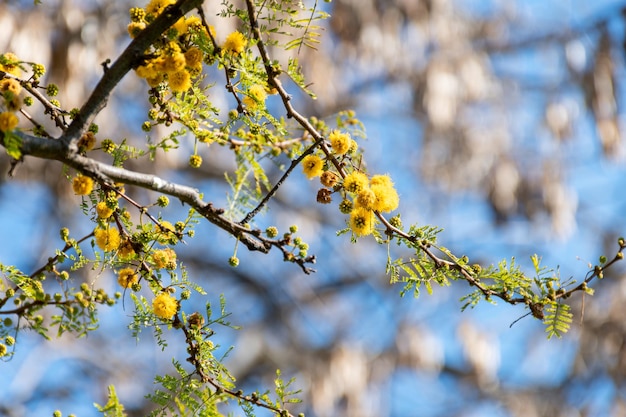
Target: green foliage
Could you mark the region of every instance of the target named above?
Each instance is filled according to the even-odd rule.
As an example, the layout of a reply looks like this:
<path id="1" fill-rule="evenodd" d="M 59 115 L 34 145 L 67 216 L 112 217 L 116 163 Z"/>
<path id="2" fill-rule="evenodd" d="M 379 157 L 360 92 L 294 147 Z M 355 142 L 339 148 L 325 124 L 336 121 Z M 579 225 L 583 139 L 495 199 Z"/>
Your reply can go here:
<path id="1" fill-rule="evenodd" d="M 94 403 L 96 410 L 102 413 L 104 417 L 125 417 L 126 415 L 124 412 L 124 405 L 120 404 L 118 399 L 117 394 L 113 385 L 109 385 L 108 390 L 108 401 L 104 406 Z"/>
<path id="2" fill-rule="evenodd" d="M 302 401 L 295 396 L 299 394 L 302 390 L 293 390 L 289 387 L 295 382 L 295 378 L 291 378 L 290 380 L 286 382 L 282 379 L 280 370 L 276 370 L 276 377 L 274 381 L 275 385 L 275 392 L 277 397 L 274 405 L 278 408 L 284 408 L 288 404 L 300 403 Z"/>
<path id="3" fill-rule="evenodd" d="M 546 326 L 546 331 L 548 339 L 552 338 L 554 336 L 561 337 L 563 333 L 567 332 L 573 320 L 573 316 L 570 312 L 570 305 L 555 301 L 550 303 L 546 306 L 544 323 Z"/>
<path id="4" fill-rule="evenodd" d="M 156 377 L 154 382 L 162 387 L 162 389 L 157 389 L 154 393 L 147 396 L 152 402 L 160 406 L 149 415 L 153 417 L 174 415 L 181 416 L 190 416 L 213 417 L 222 416 L 217 409 L 217 405 L 222 402 L 228 402 L 228 397 L 223 393 L 219 393 L 211 389 L 185 370 L 180 363 L 174 361 L 173 364 L 178 376 L 165 375 Z"/>

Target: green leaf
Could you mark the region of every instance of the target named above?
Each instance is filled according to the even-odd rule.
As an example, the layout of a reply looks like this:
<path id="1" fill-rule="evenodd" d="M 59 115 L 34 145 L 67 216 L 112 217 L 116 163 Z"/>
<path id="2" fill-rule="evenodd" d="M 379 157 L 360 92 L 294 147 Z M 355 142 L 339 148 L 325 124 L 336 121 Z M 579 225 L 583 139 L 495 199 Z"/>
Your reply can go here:
<path id="1" fill-rule="evenodd" d="M 120 404 L 115 389 L 114 385 L 109 385 L 108 390 L 108 401 L 103 407 L 94 402 L 94 407 L 106 417 L 125 417 L 124 406 Z"/>
<path id="2" fill-rule="evenodd" d="M 547 338 L 549 339 L 556 335 L 559 338 L 568 331 L 573 318 L 573 316 L 570 312 L 570 305 L 557 302 L 552 302 L 546 306 L 544 322 L 543 322 L 546 326 Z"/>

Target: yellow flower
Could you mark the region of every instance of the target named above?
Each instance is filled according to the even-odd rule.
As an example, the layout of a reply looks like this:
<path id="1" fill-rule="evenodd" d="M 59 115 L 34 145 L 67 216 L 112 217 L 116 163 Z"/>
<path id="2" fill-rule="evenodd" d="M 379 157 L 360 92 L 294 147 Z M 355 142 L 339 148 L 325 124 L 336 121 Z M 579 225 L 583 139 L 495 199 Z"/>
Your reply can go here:
<path id="1" fill-rule="evenodd" d="M 187 30 L 198 30 L 202 28 L 202 23 L 201 19 L 197 16 L 190 16 L 185 19 L 185 22 L 187 26 Z M 212 26 L 210 26 L 211 32 L 213 35 L 215 34 L 214 29 Z"/>
<path id="2" fill-rule="evenodd" d="M 192 68 L 202 64 L 203 58 L 203 53 L 198 47 L 192 47 L 184 53 L 185 61 L 187 66 Z"/>
<path id="3" fill-rule="evenodd" d="M 0 82 L 0 90 L 3 94 L 7 92 L 9 92 L 14 96 L 15 96 L 19 95 L 22 89 L 21 85 L 20 84 L 17 80 L 13 79 L 2 79 Z"/>
<path id="4" fill-rule="evenodd" d="M 344 189 L 349 192 L 357 194 L 363 189 L 368 187 L 369 182 L 367 176 L 363 173 L 358 171 L 354 171 L 346 176 L 344 180 Z"/>
<path id="5" fill-rule="evenodd" d="M 100 201 L 96 206 L 96 212 L 98 217 L 102 219 L 106 219 L 110 217 L 112 214 L 114 210 L 109 207 L 105 201 Z"/>
<path id="6" fill-rule="evenodd" d="M 162 292 L 153 300 L 153 307 L 155 315 L 163 319 L 170 319 L 176 313 L 178 308 L 176 300 L 168 293 Z"/>
<path id="7" fill-rule="evenodd" d="M 154 264 L 157 269 L 161 269 L 164 268 L 172 270 L 176 268 L 176 253 L 170 247 L 165 249 L 155 250 L 152 255 L 152 257 Z"/>
<path id="8" fill-rule="evenodd" d="M 176 241 L 177 239 L 175 232 L 175 227 L 168 221 L 160 221 L 160 227 L 157 225 L 158 236 L 157 239 L 160 243 L 167 243 L 171 241 Z"/>
<path id="9" fill-rule="evenodd" d="M 346 153 L 350 150 L 351 146 L 351 142 L 352 140 L 349 134 L 340 132 L 335 130 L 329 135 L 329 139 L 332 148 L 334 152 L 338 155 L 342 155 Z"/>
<path id="10" fill-rule="evenodd" d="M 364 188 L 357 194 L 356 203 L 356 207 L 362 207 L 369 210 L 373 209 L 374 206 L 377 201 L 376 194 L 369 188 Z"/>
<path id="11" fill-rule="evenodd" d="M 76 195 L 86 195 L 90 194 L 93 190 L 93 184 L 94 186 L 93 180 L 89 177 L 81 175 L 77 175 L 73 180 L 72 186 L 73 190 Z"/>
<path id="12" fill-rule="evenodd" d="M 260 105 L 264 105 L 267 94 L 264 87 L 258 84 L 256 84 L 251 86 L 248 90 L 248 95 L 243 98 L 243 103 L 248 107 L 253 109 L 258 107 Z"/>
<path id="13" fill-rule="evenodd" d="M 129 259 L 134 257 L 135 256 L 135 252 L 132 243 L 129 239 L 125 239 L 119 246 L 118 251 L 118 256 L 121 258 Z"/>
<path id="14" fill-rule="evenodd" d="M 138 76 L 142 78 L 153 78 L 157 76 L 158 72 L 153 62 L 150 61 L 145 64 L 138 67 L 135 70 Z"/>
<path id="15" fill-rule="evenodd" d="M 149 14 L 158 15 L 162 13 L 162 12 L 167 6 L 172 5 L 176 3 L 176 0 L 151 0 L 149 4 L 145 7 L 146 12 Z"/>
<path id="16" fill-rule="evenodd" d="M 304 174 L 310 179 L 321 175 L 323 171 L 324 162 L 321 158 L 315 155 L 307 155 L 302 161 L 302 165 Z"/>
<path id="17" fill-rule="evenodd" d="M 19 66 L 19 58 L 15 54 L 11 52 L 6 53 L 2 54 L 3 61 L 5 61 L 5 64 L 0 64 L 0 70 L 1 70 L 18 77 L 21 75 L 21 70 Z"/>
<path id="18" fill-rule="evenodd" d="M 362 207 L 357 207 L 351 212 L 350 217 L 350 227 L 353 233 L 359 236 L 365 236 L 371 234 L 373 230 L 373 226 L 374 220 L 372 211 Z"/>
<path id="19" fill-rule="evenodd" d="M 10 112 L 4 112 L 0 114 L 0 131 L 5 132 L 13 130 L 17 125 L 19 121 L 18 117 L 14 113 Z"/>
<path id="20" fill-rule="evenodd" d="M 155 76 L 146 78 L 146 81 L 150 87 L 154 87 L 152 88 L 159 86 L 164 80 L 164 78 L 163 74 L 158 74 Z"/>
<path id="21" fill-rule="evenodd" d="M 95 240 L 98 247 L 104 251 L 112 251 L 118 248 L 120 244 L 121 240 L 119 230 L 114 227 L 112 228 L 103 229 L 101 228 L 96 228 L 94 231 Z"/>
<path id="22" fill-rule="evenodd" d="M 228 52 L 232 52 L 238 54 L 242 53 L 247 43 L 247 40 L 243 34 L 238 31 L 235 31 L 228 35 L 224 44 L 223 49 Z"/>
<path id="23" fill-rule="evenodd" d="M 353 139 L 351 139 L 350 142 L 350 147 L 348 151 L 350 153 L 354 153 L 358 149 L 358 145 L 356 141 Z"/>
<path id="24" fill-rule="evenodd" d="M 134 284 L 138 282 L 137 276 L 135 270 L 131 268 L 123 268 L 119 273 L 118 278 L 118 282 L 122 287 L 126 288 L 130 288 Z"/>
<path id="25" fill-rule="evenodd" d="M 173 73 L 168 74 L 168 80 L 170 88 L 173 92 L 184 92 L 191 88 L 191 78 L 189 72 L 185 70 L 181 70 Z"/>
<path id="26" fill-rule="evenodd" d="M 127 30 L 131 38 L 134 38 L 139 35 L 140 32 L 145 29 L 147 23 L 143 22 L 132 22 L 127 26 Z"/>
<path id="27" fill-rule="evenodd" d="M 179 71 L 184 70 L 186 63 L 186 59 L 184 54 L 178 50 L 166 55 L 163 60 L 162 65 L 163 70 L 169 74 L 171 73 L 175 73 Z"/>
<path id="28" fill-rule="evenodd" d="M 183 35 L 187 33 L 188 27 L 186 20 L 183 16 L 171 27 L 176 30 L 179 36 Z"/>
<path id="29" fill-rule="evenodd" d="M 376 196 L 376 201 L 372 208 L 373 209 L 380 212 L 390 212 L 398 208 L 399 202 L 399 197 L 397 192 L 391 179 L 388 175 L 376 175 L 372 177 L 371 184 L 371 189 Z"/>

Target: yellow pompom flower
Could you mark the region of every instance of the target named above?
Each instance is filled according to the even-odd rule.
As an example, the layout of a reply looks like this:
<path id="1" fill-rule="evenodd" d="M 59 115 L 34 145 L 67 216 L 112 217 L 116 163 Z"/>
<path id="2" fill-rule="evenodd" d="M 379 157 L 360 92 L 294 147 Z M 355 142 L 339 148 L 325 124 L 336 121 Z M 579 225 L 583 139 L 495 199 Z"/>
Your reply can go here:
<path id="1" fill-rule="evenodd" d="M 12 130 L 18 125 L 19 119 L 14 113 L 10 112 L 4 112 L 0 114 L 0 131 L 7 132 Z"/>
<path id="2" fill-rule="evenodd" d="M 203 53 L 198 47 L 192 47 L 184 53 L 185 62 L 188 67 L 192 68 L 202 64 L 203 58 Z"/>
<path id="3" fill-rule="evenodd" d="M 171 27 L 176 30 L 179 36 L 183 35 L 187 33 L 188 27 L 186 20 L 183 16 Z"/>
<path id="4" fill-rule="evenodd" d="M 304 174 L 310 179 L 321 175 L 323 171 L 324 162 L 319 156 L 313 155 L 307 155 L 302 161 L 302 165 Z"/>
<path id="5" fill-rule="evenodd" d="M 178 310 L 178 306 L 176 300 L 168 293 L 162 291 L 153 301 L 153 308 L 155 315 L 163 319 L 169 320 Z"/>
<path id="6" fill-rule="evenodd" d="M 353 139 L 351 139 L 350 142 L 350 147 L 348 151 L 349 153 L 353 153 L 357 151 L 358 147 L 358 146 L 357 142 Z"/>
<path id="7" fill-rule="evenodd" d="M 365 236 L 371 234 L 373 230 L 374 220 L 372 211 L 362 207 L 356 207 L 350 214 L 350 222 L 349 222 L 352 232 L 358 236 Z"/>
<path id="8" fill-rule="evenodd" d="M 4 93 L 9 92 L 14 96 L 15 96 L 19 95 L 22 89 L 21 85 L 20 84 L 17 80 L 13 79 L 4 79 L 0 80 L 0 91 L 8 98 Z"/>
<path id="9" fill-rule="evenodd" d="M 110 217 L 112 214 L 114 210 L 109 207 L 105 201 L 100 201 L 96 206 L 96 211 L 98 218 L 102 219 L 106 219 Z"/>
<path id="10" fill-rule="evenodd" d="M 177 240 L 175 232 L 175 227 L 168 221 L 161 221 L 159 227 L 157 224 L 158 235 L 157 240 L 161 243 L 168 243 L 169 241 L 173 241 Z"/>
<path id="11" fill-rule="evenodd" d="M 138 282 L 137 276 L 135 270 L 131 268 L 125 268 L 119 271 L 118 278 L 118 282 L 122 287 L 126 288 L 130 288 L 134 284 Z"/>
<path id="12" fill-rule="evenodd" d="M 170 89 L 175 93 L 180 92 L 184 92 L 191 88 L 191 77 L 188 71 L 183 70 L 168 74 L 168 81 Z"/>
<path id="13" fill-rule="evenodd" d="M 175 50 L 165 56 L 162 63 L 162 67 L 163 71 L 167 72 L 168 74 L 173 73 L 183 70 L 186 64 L 186 59 L 184 54 L 179 50 Z"/>
<path id="14" fill-rule="evenodd" d="M 164 75 L 162 74 L 158 74 L 155 76 L 146 78 L 146 81 L 150 87 L 154 87 L 152 88 L 159 86 L 164 80 Z"/>
<path id="15" fill-rule="evenodd" d="M 247 40 L 243 34 L 238 31 L 235 31 L 228 35 L 224 44 L 223 49 L 228 52 L 232 52 L 237 54 L 241 54 L 244 50 L 247 43 Z"/>
<path id="16" fill-rule="evenodd" d="M 381 212 L 390 212 L 398 208 L 399 202 L 399 197 L 397 192 L 391 179 L 388 175 L 374 175 L 371 180 L 371 189 L 376 196 L 376 201 L 372 207 L 375 210 Z"/>
<path id="17" fill-rule="evenodd" d="M 354 171 L 347 175 L 344 180 L 344 189 L 349 192 L 357 194 L 362 190 L 368 187 L 369 182 L 367 176 L 363 173 L 359 171 Z"/>
<path id="18" fill-rule="evenodd" d="M 134 257 L 136 253 L 135 252 L 132 243 L 129 239 L 124 239 L 126 240 L 122 241 L 118 248 L 118 256 L 121 258 L 126 259 L 130 259 Z"/>
<path id="19" fill-rule="evenodd" d="M 72 186 L 73 190 L 76 195 L 86 195 L 90 194 L 93 190 L 94 183 L 92 179 L 89 177 L 81 175 L 77 175 L 73 180 Z"/>
<path id="20" fill-rule="evenodd" d="M 187 31 L 192 30 L 199 30 L 203 28 L 201 19 L 197 16 L 190 16 L 185 19 L 185 22 L 187 26 Z M 213 35 L 215 34 L 214 29 L 211 25 L 211 31 Z"/>
<path id="21" fill-rule="evenodd" d="M 94 231 L 95 241 L 97 246 L 104 251 L 112 251 L 116 249 L 120 246 L 121 240 L 120 234 L 118 229 L 114 227 L 105 229 L 97 228 Z"/>
<path id="22" fill-rule="evenodd" d="M 243 98 L 243 102 L 248 108 L 254 109 L 259 106 L 263 106 L 265 102 L 267 95 L 265 89 L 262 85 L 256 84 L 251 86 L 248 90 L 248 95 Z"/>
<path id="23" fill-rule="evenodd" d="M 371 211 L 375 205 L 377 198 L 374 192 L 369 188 L 363 188 L 357 195 L 355 202 L 357 207 L 362 207 Z"/>
<path id="24" fill-rule="evenodd" d="M 176 0 L 151 0 L 145 8 L 145 9 L 148 14 L 152 14 L 156 16 L 162 13 L 162 12 L 167 6 L 172 5 L 176 3 Z"/>
<path id="25" fill-rule="evenodd" d="M 176 253 L 170 248 L 155 250 L 152 255 L 152 259 L 154 264 L 157 269 L 167 269 L 172 270 L 176 268 Z"/>
<path id="26" fill-rule="evenodd" d="M 131 38 L 134 38 L 139 35 L 139 33 L 145 29 L 146 27 L 146 23 L 142 21 L 143 22 L 132 22 L 127 26 L 127 30 Z"/>
<path id="27" fill-rule="evenodd" d="M 153 62 L 149 62 L 144 65 L 142 65 L 136 68 L 136 72 L 139 77 L 147 79 L 156 77 L 159 74 Z"/>
<path id="28" fill-rule="evenodd" d="M 3 61 L 6 63 L 0 65 L 0 70 L 8 73 L 18 77 L 21 75 L 21 70 L 19 66 L 19 58 L 15 54 L 11 52 L 6 53 L 2 54 Z"/>
<path id="29" fill-rule="evenodd" d="M 331 144 L 333 151 L 338 155 L 342 155 L 346 153 L 350 150 L 351 146 L 351 142 L 352 140 L 349 134 L 340 132 L 336 130 L 330 133 L 328 138 Z"/>

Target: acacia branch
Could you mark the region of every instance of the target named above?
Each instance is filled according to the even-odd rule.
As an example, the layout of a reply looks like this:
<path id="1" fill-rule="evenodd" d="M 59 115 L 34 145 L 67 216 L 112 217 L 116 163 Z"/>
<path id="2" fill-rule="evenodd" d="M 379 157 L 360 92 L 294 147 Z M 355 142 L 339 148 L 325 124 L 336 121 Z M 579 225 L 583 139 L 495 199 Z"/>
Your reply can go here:
<path id="1" fill-rule="evenodd" d="M 135 38 L 110 67 L 106 68 L 103 76 L 64 134 L 62 140 L 69 145 L 72 151 L 76 151 L 76 142 L 87 129 L 95 117 L 106 105 L 113 90 L 127 73 L 141 63 L 145 51 L 170 27 L 179 19 L 192 9 L 200 7 L 204 0 L 180 0 L 175 4 L 168 7 L 149 25 Z"/>

